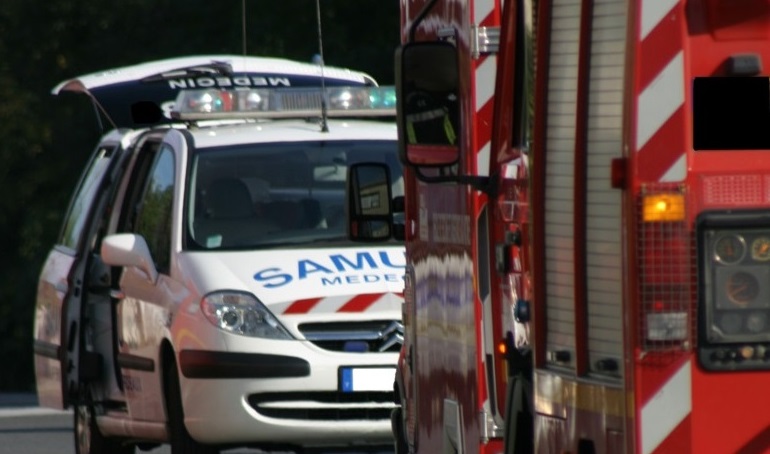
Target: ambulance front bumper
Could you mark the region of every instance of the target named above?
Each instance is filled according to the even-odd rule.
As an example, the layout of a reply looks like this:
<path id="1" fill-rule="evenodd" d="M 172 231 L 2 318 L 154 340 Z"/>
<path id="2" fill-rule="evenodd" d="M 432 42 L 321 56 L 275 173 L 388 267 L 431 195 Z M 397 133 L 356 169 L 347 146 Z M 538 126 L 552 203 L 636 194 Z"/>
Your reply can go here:
<path id="1" fill-rule="evenodd" d="M 228 444 L 326 446 L 384 445 L 392 443 L 390 412 L 394 408 L 393 385 L 397 353 L 341 353 L 322 350 L 305 341 L 287 342 L 263 341 L 259 352 L 249 349 L 239 349 L 250 353 L 182 350 L 179 356 L 186 427 L 193 438 L 203 443 Z"/>

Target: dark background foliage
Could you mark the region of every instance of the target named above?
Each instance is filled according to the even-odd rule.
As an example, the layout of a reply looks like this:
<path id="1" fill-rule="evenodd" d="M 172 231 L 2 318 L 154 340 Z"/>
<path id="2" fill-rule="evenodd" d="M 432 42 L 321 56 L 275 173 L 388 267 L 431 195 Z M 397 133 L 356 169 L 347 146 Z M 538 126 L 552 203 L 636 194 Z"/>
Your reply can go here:
<path id="1" fill-rule="evenodd" d="M 1 0 L 0 13 L 0 352 L 0 390 L 34 390 L 32 351 L 32 325 L 37 279 L 43 262 L 56 237 L 73 188 L 87 158 L 101 135 L 91 104 L 82 96 L 51 96 L 51 89 L 60 81 L 86 73 L 163 58 L 200 54 L 244 54 L 274 56 L 307 61 L 320 49 L 315 0 L 281 0 L 273 3 L 263 0 Z M 397 0 L 320 0 L 325 64 L 366 71 L 383 84 L 393 83 L 393 53 L 399 41 Z"/>

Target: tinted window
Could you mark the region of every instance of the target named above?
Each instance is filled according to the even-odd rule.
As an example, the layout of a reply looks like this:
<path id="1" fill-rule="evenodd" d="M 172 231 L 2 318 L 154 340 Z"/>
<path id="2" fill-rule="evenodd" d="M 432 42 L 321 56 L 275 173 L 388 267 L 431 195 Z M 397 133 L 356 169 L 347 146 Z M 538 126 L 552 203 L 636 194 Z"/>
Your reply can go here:
<path id="1" fill-rule="evenodd" d="M 136 223 L 136 232 L 145 238 L 157 268 L 161 272 L 167 272 L 169 268 L 172 210 L 175 178 L 174 167 L 174 159 L 172 150 L 164 145 L 159 152 L 155 161 L 145 189 Z"/>
<path id="2" fill-rule="evenodd" d="M 255 144 L 244 146 L 198 150 L 192 162 L 187 208 L 188 247 L 197 249 L 230 248 L 236 249 L 316 244 L 323 247 L 348 243 L 345 218 L 345 184 L 348 166 L 353 163 L 371 161 L 388 163 L 395 181 L 393 195 L 403 195 L 402 171 L 397 156 L 397 143 L 392 141 L 328 142 Z"/>
<path id="3" fill-rule="evenodd" d="M 60 244 L 77 250 L 79 241 L 85 227 L 92 206 L 99 193 L 100 186 L 113 154 L 114 148 L 100 147 L 94 154 L 88 167 L 81 178 L 80 183 L 70 204 L 68 212 L 65 218 L 60 240 Z"/>
<path id="4" fill-rule="evenodd" d="M 767 130 L 770 123 L 770 80 L 765 77 L 713 77 L 711 78 L 695 78 L 693 86 L 693 146 L 695 150 L 770 149 L 770 135 Z"/>
<path id="5" fill-rule="evenodd" d="M 519 148 L 528 149 L 531 140 L 534 112 L 534 102 L 535 42 L 533 34 L 533 18 L 531 1 L 527 0 L 523 2 L 517 2 L 516 46 L 515 55 L 513 99 L 512 131 L 511 144 Z"/>

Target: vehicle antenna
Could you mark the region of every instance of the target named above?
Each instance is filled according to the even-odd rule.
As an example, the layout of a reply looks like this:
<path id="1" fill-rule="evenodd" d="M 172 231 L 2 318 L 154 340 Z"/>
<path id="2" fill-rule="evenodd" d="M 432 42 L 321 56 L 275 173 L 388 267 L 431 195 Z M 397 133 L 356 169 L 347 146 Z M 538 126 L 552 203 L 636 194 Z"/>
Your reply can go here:
<path id="1" fill-rule="evenodd" d="M 241 33 L 243 41 L 243 55 L 246 55 L 246 0 L 241 0 Z"/>
<path id="2" fill-rule="evenodd" d="M 318 35 L 319 49 L 318 62 L 320 66 L 321 74 L 321 112 L 322 116 L 321 121 L 321 132 L 328 132 L 327 112 L 325 84 L 324 67 L 324 61 L 322 37 L 321 17 L 320 8 L 320 0 L 316 0 L 316 9 L 317 17 Z"/>

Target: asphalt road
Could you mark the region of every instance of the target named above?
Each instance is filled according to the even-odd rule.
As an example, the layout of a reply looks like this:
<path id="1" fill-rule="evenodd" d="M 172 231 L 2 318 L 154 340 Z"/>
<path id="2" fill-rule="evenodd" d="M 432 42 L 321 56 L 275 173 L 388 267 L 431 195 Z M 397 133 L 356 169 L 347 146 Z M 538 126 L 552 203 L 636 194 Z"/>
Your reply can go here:
<path id="1" fill-rule="evenodd" d="M 73 421 L 72 411 L 57 411 L 38 407 L 35 395 L 30 394 L 0 394 L 0 454 L 75 454 L 72 429 Z M 223 450 L 223 454 L 292 454 L 284 451 L 267 453 L 263 451 L 250 449 Z M 143 453 L 154 454 L 171 454 L 168 445 L 164 445 L 149 451 L 136 450 L 137 454 Z M 392 454 L 392 450 L 387 449 L 377 454 Z M 338 454 L 332 451 L 324 454 Z"/>

